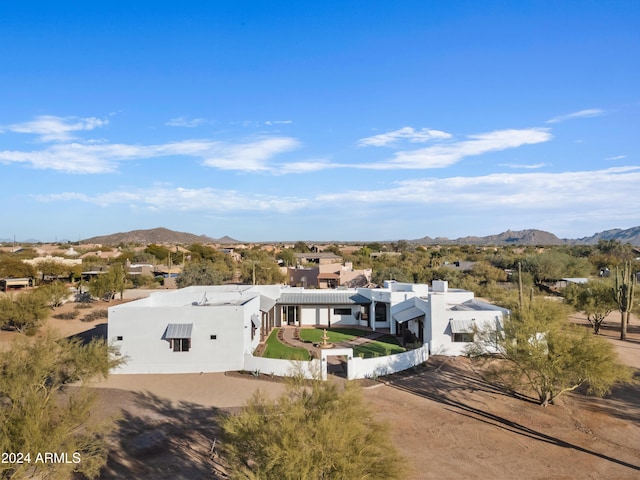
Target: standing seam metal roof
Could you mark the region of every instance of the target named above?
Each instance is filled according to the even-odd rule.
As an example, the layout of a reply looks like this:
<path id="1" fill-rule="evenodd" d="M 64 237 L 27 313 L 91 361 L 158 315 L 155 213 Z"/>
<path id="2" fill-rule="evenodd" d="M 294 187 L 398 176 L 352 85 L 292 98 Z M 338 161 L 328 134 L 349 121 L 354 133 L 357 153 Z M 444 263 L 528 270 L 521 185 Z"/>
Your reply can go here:
<path id="1" fill-rule="evenodd" d="M 193 323 L 187 324 L 168 324 L 164 337 L 166 339 L 170 339 L 191 338 Z"/>
<path id="2" fill-rule="evenodd" d="M 303 292 L 283 292 L 276 303 L 283 305 L 287 304 L 310 305 L 322 305 L 333 304 L 337 305 L 352 304 L 371 304 L 370 300 L 362 295 L 353 292 L 333 291 L 319 291 L 311 292 L 305 291 Z"/>

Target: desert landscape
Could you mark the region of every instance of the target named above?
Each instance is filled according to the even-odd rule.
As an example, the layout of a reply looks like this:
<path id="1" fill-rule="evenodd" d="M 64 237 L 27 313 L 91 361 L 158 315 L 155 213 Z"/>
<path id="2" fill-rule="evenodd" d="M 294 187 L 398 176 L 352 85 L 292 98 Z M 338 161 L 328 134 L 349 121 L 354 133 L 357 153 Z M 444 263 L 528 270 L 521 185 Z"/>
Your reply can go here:
<path id="1" fill-rule="evenodd" d="M 632 319 L 627 342 L 617 341 L 619 313 L 612 312 L 600 333 L 615 345 L 622 361 L 636 369 L 635 383 L 617 387 L 603 399 L 576 392 L 560 397 L 555 404 L 544 409 L 531 400 L 510 394 L 484 381 L 476 366 L 464 357 L 432 357 L 427 364 L 405 372 L 362 383 L 362 395 L 378 419 L 386 422 L 396 445 L 405 458 L 411 472 L 410 479 L 494 478 L 499 479 L 634 479 L 640 476 L 640 328 L 637 317 Z M 112 437 L 108 466 L 100 476 L 104 479 L 134 478 L 139 479 L 174 478 L 178 479 L 227 478 L 218 427 L 220 416 L 236 412 L 257 389 L 274 398 L 286 389 L 281 380 L 229 372 L 225 374 L 140 375 L 114 375 L 94 385 L 100 399 L 95 415 L 101 418 L 119 415 L 118 426 Z M 50 318 L 47 324 L 64 335 L 105 336 L 106 321 L 85 322 Z M 1 332 L 0 342 L 6 346 L 14 333 Z M 115 303 L 95 302 L 92 309 L 104 309 Z M 146 293 L 129 291 L 124 301 Z M 576 313 L 571 320 L 586 325 L 585 319 Z M 58 313 L 74 307 L 71 303 L 56 309 Z"/>

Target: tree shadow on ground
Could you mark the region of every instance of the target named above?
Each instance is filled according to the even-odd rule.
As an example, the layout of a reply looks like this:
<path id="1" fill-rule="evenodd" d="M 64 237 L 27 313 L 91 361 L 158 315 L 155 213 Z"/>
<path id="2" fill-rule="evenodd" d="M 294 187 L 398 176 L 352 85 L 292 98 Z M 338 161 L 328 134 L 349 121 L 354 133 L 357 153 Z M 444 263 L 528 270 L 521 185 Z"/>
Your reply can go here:
<path id="1" fill-rule="evenodd" d="M 386 377 L 386 381 L 390 379 L 393 386 L 406 385 L 410 384 L 414 388 L 440 392 L 442 396 L 449 395 L 464 396 L 479 392 L 496 396 L 504 396 L 532 403 L 537 403 L 534 399 L 523 394 L 506 389 L 499 385 L 484 380 L 481 375 L 472 368 L 461 368 L 456 365 L 457 361 L 456 357 L 436 357 L 432 356 L 428 362 Z"/>
<path id="2" fill-rule="evenodd" d="M 514 395 L 486 382 L 480 377 L 467 369 L 457 366 L 455 362 L 437 361 L 431 359 L 419 374 L 392 375 L 386 378 L 389 386 L 399 389 L 446 406 L 447 410 L 518 435 L 549 444 L 594 456 L 627 468 L 640 471 L 640 465 L 635 465 L 593 450 L 588 449 L 553 436 L 546 434 L 504 417 L 490 412 L 487 408 L 477 408 L 478 400 L 471 398 L 472 393 L 480 391 L 492 395 Z"/>
<path id="3" fill-rule="evenodd" d="M 115 430 L 110 438 L 111 445 L 107 465 L 101 473 L 100 478 L 106 480 L 133 478 L 140 480 L 170 479 L 185 480 L 214 479 L 228 479 L 225 465 L 219 455 L 220 421 L 228 411 L 186 402 L 175 403 L 148 393 L 131 393 L 133 401 L 129 401 L 123 409 Z"/>
<path id="4" fill-rule="evenodd" d="M 586 388 L 582 388 L 572 394 L 572 397 L 579 407 L 593 413 L 602 413 L 612 417 L 617 418 L 626 422 L 630 422 L 640 426 L 640 370 L 635 370 L 632 382 L 614 386 L 610 393 L 601 398 L 592 397 L 586 393 Z"/>

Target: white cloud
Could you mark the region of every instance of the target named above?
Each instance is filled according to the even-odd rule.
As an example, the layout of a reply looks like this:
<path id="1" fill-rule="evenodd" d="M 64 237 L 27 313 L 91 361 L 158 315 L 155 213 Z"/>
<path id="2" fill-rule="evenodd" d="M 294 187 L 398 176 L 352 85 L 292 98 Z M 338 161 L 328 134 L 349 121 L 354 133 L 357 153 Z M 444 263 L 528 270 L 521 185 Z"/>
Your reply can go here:
<path id="1" fill-rule="evenodd" d="M 514 129 L 495 131 L 481 134 L 469 135 L 467 140 L 457 142 L 431 146 L 416 150 L 396 152 L 393 159 L 386 162 L 364 165 L 360 168 L 385 169 L 421 169 L 446 167 L 456 163 L 465 157 L 479 155 L 490 152 L 519 147 L 525 145 L 546 142 L 553 138 L 548 129 L 536 128 L 518 130 Z"/>
<path id="2" fill-rule="evenodd" d="M 274 121 L 264 121 L 265 125 L 270 125 L 268 126 L 274 125 L 291 124 L 294 122 L 290 120 L 276 120 Z"/>
<path id="3" fill-rule="evenodd" d="M 194 128 L 204 123 L 206 120 L 202 118 L 187 119 L 187 118 L 180 116 L 181 117 L 172 118 L 164 124 L 167 126 L 179 127 Z"/>
<path id="4" fill-rule="evenodd" d="M 255 141 L 242 144 L 226 144 L 220 143 L 210 150 L 205 156 L 204 165 L 221 169 L 226 170 L 259 171 L 271 171 L 273 167 L 268 164 L 268 160 L 276 155 L 294 150 L 298 148 L 300 144 L 296 139 L 288 137 L 267 137 Z"/>
<path id="5" fill-rule="evenodd" d="M 17 133 L 22 133 L 38 135 L 41 142 L 61 142 L 73 140 L 75 137 L 70 133 L 78 131 L 88 131 L 108 124 L 108 120 L 104 120 L 94 117 L 81 118 L 75 117 L 61 117 L 49 115 L 37 116 L 33 121 L 4 126 L 1 131 L 9 131 Z"/>
<path id="6" fill-rule="evenodd" d="M 551 119 L 547 120 L 546 124 L 547 123 L 559 123 L 568 120 L 579 118 L 600 116 L 605 114 L 605 111 L 600 109 L 586 109 L 564 115 L 557 116 Z"/>
<path id="7" fill-rule="evenodd" d="M 432 140 L 441 140 L 451 138 L 452 135 L 443 131 L 425 128 L 418 130 L 411 127 L 404 127 L 397 130 L 369 137 L 363 138 L 358 141 L 358 146 L 364 147 L 365 146 L 385 146 L 401 140 L 407 140 L 413 143 L 423 143 Z"/>
<path id="8" fill-rule="evenodd" d="M 94 196 L 73 192 L 66 192 L 58 194 L 42 195 L 34 195 L 35 199 L 41 202 L 79 201 L 106 207 L 117 205 L 126 205 L 136 209 L 148 209 L 154 211 L 174 212 L 178 211 L 215 212 L 231 212 L 262 211 L 286 213 L 307 207 L 309 203 L 307 199 L 294 197 L 278 197 L 255 194 L 246 194 L 233 190 L 206 188 L 194 189 L 179 187 L 175 188 L 163 187 L 155 187 L 147 189 L 108 192 Z"/>
<path id="9" fill-rule="evenodd" d="M 45 149 L 25 152 L 21 151 L 0 151 L 0 163 L 23 163 L 37 169 L 48 169 L 70 173 L 87 174 L 111 173 L 117 171 L 120 162 L 141 159 L 170 156 L 188 156 L 201 161 L 204 165 L 221 169 L 253 172 L 258 171 L 277 171 L 278 167 L 269 163 L 276 155 L 296 149 L 300 142 L 290 137 L 268 137 L 242 143 L 236 143 L 202 140 L 190 140 L 154 145 L 100 144 L 87 144 L 73 143 L 53 145 Z"/>
<path id="10" fill-rule="evenodd" d="M 475 212 L 482 210 L 497 212 L 507 209 L 518 212 L 541 210 L 555 212 L 570 211 L 577 216 L 589 211 L 617 208 L 622 203 L 629 205 L 628 198 L 634 196 L 640 181 L 640 167 L 618 167 L 595 171 L 551 173 L 505 173 L 474 177 L 460 177 L 416 179 L 399 182 L 393 188 L 377 190 L 357 190 L 341 193 L 321 195 L 318 199 L 324 202 L 358 202 L 370 204 L 385 204 L 398 203 L 430 206 L 435 209 L 442 208 L 446 205 L 454 206 L 463 212 Z M 640 205 L 633 207 L 636 215 L 640 215 Z"/>
<path id="11" fill-rule="evenodd" d="M 547 163 L 527 164 L 522 164 L 508 163 L 507 164 L 503 164 L 499 165 L 502 166 L 515 169 L 537 169 L 542 168 L 549 165 Z"/>
<path id="12" fill-rule="evenodd" d="M 620 155 L 616 156 L 610 157 L 605 158 L 605 160 L 610 161 L 618 160 L 626 158 L 626 155 Z"/>
<path id="13" fill-rule="evenodd" d="M 277 173 L 281 174 L 304 173 L 315 172 L 327 169 L 336 168 L 343 168 L 348 167 L 345 165 L 332 163 L 324 159 L 315 159 L 306 161 L 284 163 L 277 165 Z"/>

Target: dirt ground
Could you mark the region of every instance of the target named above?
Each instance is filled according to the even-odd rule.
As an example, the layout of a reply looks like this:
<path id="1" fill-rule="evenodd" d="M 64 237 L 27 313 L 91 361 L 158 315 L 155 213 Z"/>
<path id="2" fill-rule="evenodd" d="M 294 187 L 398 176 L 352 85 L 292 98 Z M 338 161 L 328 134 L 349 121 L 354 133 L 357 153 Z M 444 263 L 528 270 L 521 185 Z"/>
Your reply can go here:
<path id="1" fill-rule="evenodd" d="M 579 392 L 563 396 L 552 406 L 544 408 L 526 399 L 516 398 L 484 382 L 466 358 L 432 357 L 426 366 L 384 378 L 384 382 L 363 387 L 363 397 L 378 419 L 388 422 L 393 440 L 412 470 L 408 479 L 460 479 L 491 478 L 495 480 L 520 479 L 640 479 L 640 321 L 632 319 L 627 342 L 618 341 L 619 312 L 612 312 L 600 333 L 615 345 L 622 361 L 636 369 L 636 383 L 615 388 L 606 398 L 598 399 Z M 112 441 L 108 466 L 102 474 L 102 479 L 183 479 L 226 478 L 223 459 L 218 456 L 218 423 L 221 416 L 235 412 L 256 389 L 274 397 L 284 390 L 282 383 L 250 376 L 215 374 L 190 374 L 186 375 L 114 375 L 95 386 L 99 396 L 98 416 L 122 415 Z M 85 331 L 95 334 L 105 333 L 106 321 L 86 323 L 75 320 L 52 320 L 48 322 L 58 331 L 67 335 Z M 1 332 L 0 345 L 11 341 L 10 334 Z M 577 315 L 571 320 L 585 324 L 585 319 Z M 106 304 L 98 303 L 95 308 L 106 308 Z"/>

